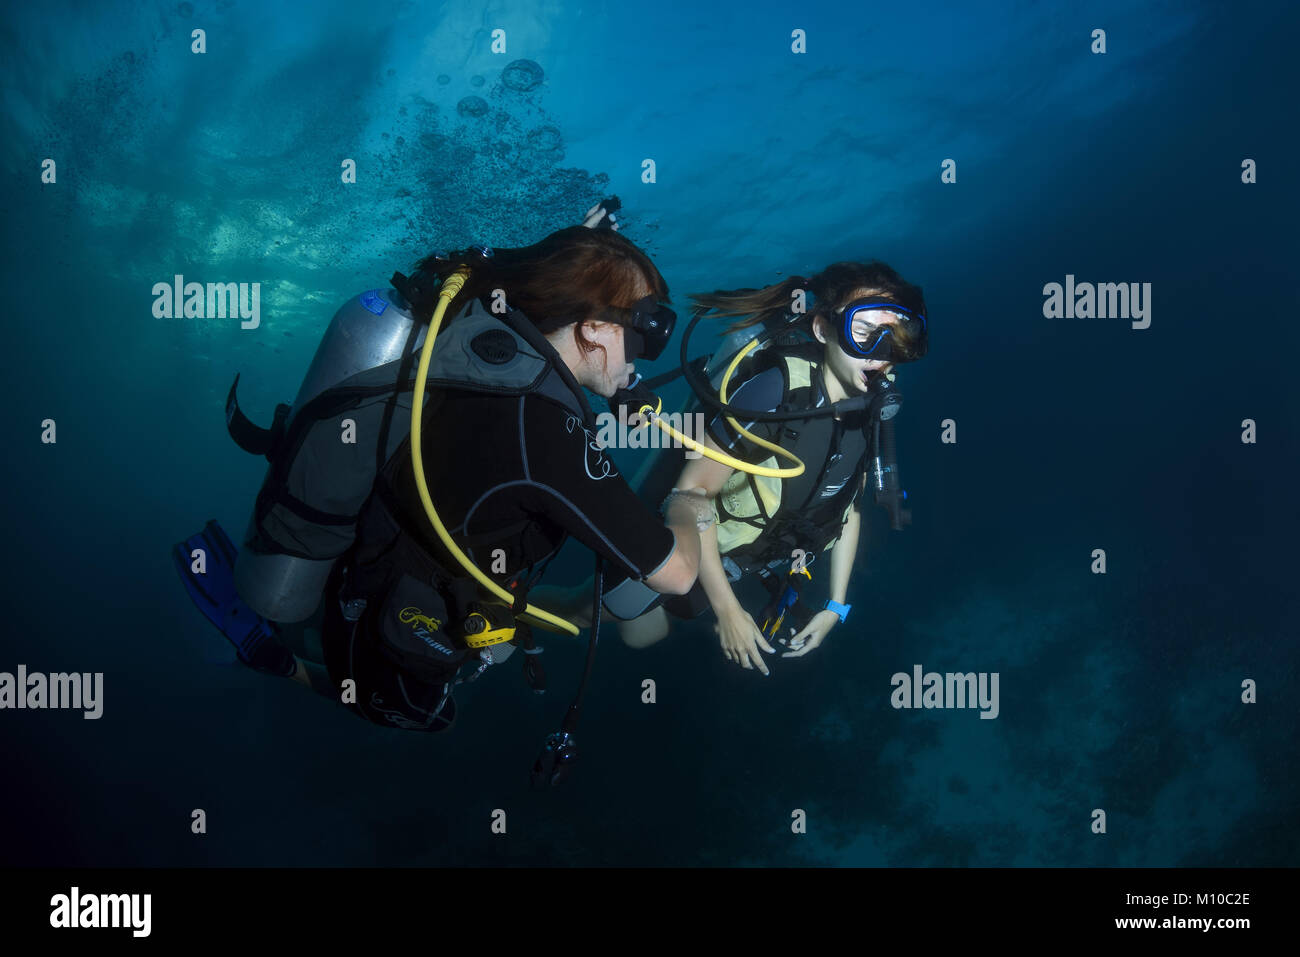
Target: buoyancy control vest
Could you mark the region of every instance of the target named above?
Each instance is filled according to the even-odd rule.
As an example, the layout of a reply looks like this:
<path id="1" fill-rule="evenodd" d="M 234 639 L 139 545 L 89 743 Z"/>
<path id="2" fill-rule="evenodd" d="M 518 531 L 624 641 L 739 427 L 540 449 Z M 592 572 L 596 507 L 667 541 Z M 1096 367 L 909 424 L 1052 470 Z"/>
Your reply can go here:
<path id="1" fill-rule="evenodd" d="M 853 412 L 840 420 L 828 416 L 780 423 L 774 440 L 810 466 L 801 475 L 783 480 L 736 471 L 729 477 L 717 499 L 719 551 L 743 573 L 791 560 L 797 548 L 813 556 L 834 544 L 860 489 L 872 444 L 865 414 Z M 817 407 L 824 395 L 820 379 L 821 344 L 817 343 L 761 351 L 754 359 L 754 375 L 771 368 L 780 369 L 783 379 L 782 411 Z M 850 478 L 830 495 L 822 495 L 823 482 L 831 466 L 841 459 L 856 463 Z M 775 456 L 757 464 L 777 465 Z"/>
<path id="2" fill-rule="evenodd" d="M 303 621 L 314 613 L 340 558 L 347 574 L 335 576 L 345 617 L 355 622 L 363 614 L 380 635 L 386 653 L 424 680 L 443 680 L 468 654 L 451 627 L 476 598 L 476 584 L 459 569 L 440 566 L 412 532 L 392 493 L 391 478 L 408 451 L 415 362 L 427 328 L 397 290 L 372 290 L 346 302 L 330 323 L 293 405 L 279 406 L 271 429 L 259 429 L 240 413 L 233 384 L 227 404 L 227 423 L 233 438 L 245 451 L 266 455 L 270 463 L 236 567 L 236 586 L 244 600 L 263 617 L 282 622 Z M 517 310 L 498 317 L 473 300 L 438 336 L 427 378 L 432 403 L 442 388 L 461 389 L 495 395 L 542 394 L 568 408 L 590 429 L 595 419 L 579 386 L 534 325 Z M 504 660 L 510 648 L 497 649 L 497 660 Z"/>
<path id="3" fill-rule="evenodd" d="M 347 557 L 337 599 L 347 618 L 351 607 L 361 627 L 377 637 L 381 650 L 404 670 L 430 683 L 448 680 L 476 650 L 481 662 L 478 672 L 509 657 L 516 642 L 481 647 L 467 634 L 463 623 L 475 614 L 505 621 L 527 651 L 535 651 L 527 625 L 509 618 L 527 605 L 527 568 L 516 573 L 504 583 L 516 599 L 511 609 L 480 602 L 480 589 L 426 532 L 424 515 L 412 513 L 395 492 L 395 477 L 410 455 L 409 436 L 380 471 L 358 523 L 356 544 Z M 429 373 L 429 385 L 435 389 L 424 410 L 426 419 L 437 414 L 441 396 L 452 390 L 495 396 L 540 395 L 576 415 L 587 429 L 594 428 L 594 417 L 578 384 L 534 326 L 517 311 L 498 319 L 475 302 L 439 336 Z M 526 521 L 474 536 L 497 544 L 525 532 Z M 535 691 L 545 685 L 538 658 L 529 655 L 524 672 Z"/>

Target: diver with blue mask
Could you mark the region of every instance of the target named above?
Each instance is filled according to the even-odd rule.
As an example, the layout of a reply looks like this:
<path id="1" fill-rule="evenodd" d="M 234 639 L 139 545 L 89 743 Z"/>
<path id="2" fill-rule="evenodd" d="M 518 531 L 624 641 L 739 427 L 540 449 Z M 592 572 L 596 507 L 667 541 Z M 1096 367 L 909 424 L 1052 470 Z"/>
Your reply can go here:
<path id="1" fill-rule="evenodd" d="M 883 263 L 836 263 L 809 280 L 798 276 L 773 286 L 694 296 L 696 312 L 683 337 L 680 368 L 704 409 L 716 412 L 704 443 L 682 442 L 703 455 L 695 461 L 665 453 L 640 489 L 648 501 L 672 501 L 680 489 L 702 489 L 716 508 L 716 522 L 701 523 L 702 551 L 700 580 L 686 599 L 659 599 L 630 584 L 617 584 L 609 593 L 632 592 L 638 597 L 621 608 L 606 604 L 620 619 L 624 641 L 637 648 L 652 644 L 668 634 L 668 614 L 689 619 L 713 607 L 721 647 L 728 660 L 769 673 L 761 652 L 801 656 L 819 647 L 833 627 L 848 619 L 847 591 L 861 525 L 860 498 L 869 487 L 897 530 L 911 519 L 898 475 L 893 429 L 901 398 L 894 383 L 896 365 L 921 359 L 927 351 L 928 331 L 922 292 Z M 687 354 L 691 332 L 709 313 L 740 318 L 727 344 L 702 367 Z M 830 549 L 829 598 L 810 614 L 805 590 L 814 563 Z M 770 598 L 756 618 L 743 609 L 732 587 L 750 577 L 762 581 Z M 641 409 L 656 408 L 642 393 L 616 397 Z M 790 310 L 802 295 L 814 301 L 806 313 Z M 661 376 L 641 385 L 659 387 L 673 376 Z"/>

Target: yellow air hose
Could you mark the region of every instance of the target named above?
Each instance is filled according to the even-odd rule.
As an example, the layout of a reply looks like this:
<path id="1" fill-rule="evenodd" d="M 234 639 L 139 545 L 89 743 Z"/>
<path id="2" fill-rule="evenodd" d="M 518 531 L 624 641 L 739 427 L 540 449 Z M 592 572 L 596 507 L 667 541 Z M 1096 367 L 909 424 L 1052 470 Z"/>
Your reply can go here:
<path id="1" fill-rule="evenodd" d="M 647 404 L 638 409 L 640 415 L 657 425 L 661 430 L 687 447 L 713 460 L 739 471 L 765 477 L 788 478 L 800 475 L 805 471 L 805 464 L 791 452 L 748 431 L 733 417 L 727 415 L 726 420 L 734 429 L 753 443 L 795 463 L 793 467 L 779 468 L 757 465 L 711 449 L 676 430 L 663 419 L 654 408 Z M 727 386 L 736 368 L 746 355 L 760 344 L 756 338 L 736 354 L 726 371 L 720 385 L 719 400 L 725 404 L 727 397 Z"/>
<path id="2" fill-rule="evenodd" d="M 479 584 L 506 604 L 513 605 L 516 597 L 481 571 L 458 546 L 447 531 L 434 506 L 427 485 L 422 454 L 422 421 L 426 381 L 434 344 L 446 311 L 451 301 L 463 286 L 469 275 L 468 270 L 460 270 L 445 279 L 439 293 L 439 297 L 421 353 L 416 375 L 411 422 L 411 452 L 416 486 L 426 514 L 439 538 L 452 556 Z M 576 636 L 580 629 L 571 623 L 529 603 L 519 618 L 543 628 Z"/>

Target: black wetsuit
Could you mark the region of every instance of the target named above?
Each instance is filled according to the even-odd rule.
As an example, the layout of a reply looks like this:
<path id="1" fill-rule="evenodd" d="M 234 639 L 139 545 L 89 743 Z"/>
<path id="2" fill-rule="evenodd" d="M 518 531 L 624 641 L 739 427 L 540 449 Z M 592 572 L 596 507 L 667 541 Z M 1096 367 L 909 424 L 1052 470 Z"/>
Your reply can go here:
<path id="1" fill-rule="evenodd" d="M 477 392 L 444 389 L 432 394 L 423 419 L 423 460 L 432 500 L 450 534 L 483 571 L 502 584 L 532 584 L 570 534 L 628 575 L 643 580 L 665 564 L 675 548 L 674 536 L 657 515 L 637 497 L 572 409 L 542 394 L 496 396 Z M 323 640 L 326 663 L 335 686 L 350 676 L 357 684 L 356 710 L 374 722 L 419 730 L 439 730 L 432 714 L 443 696 L 442 684 L 419 681 L 384 655 L 372 627 L 353 627 L 340 616 L 335 586 L 326 595 L 326 621 Z M 442 567 L 457 575 L 463 571 L 447 557 L 427 518 L 416 490 L 407 440 L 391 460 L 392 491 L 406 527 Z M 493 551 L 503 549 L 505 575 L 492 572 L 501 565 Z"/>

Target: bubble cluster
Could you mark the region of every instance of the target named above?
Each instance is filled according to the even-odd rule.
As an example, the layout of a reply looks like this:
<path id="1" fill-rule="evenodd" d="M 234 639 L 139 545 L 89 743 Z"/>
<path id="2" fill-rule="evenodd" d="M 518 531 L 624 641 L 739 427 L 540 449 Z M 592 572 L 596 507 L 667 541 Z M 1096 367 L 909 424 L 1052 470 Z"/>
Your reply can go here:
<path id="1" fill-rule="evenodd" d="M 560 149 L 562 145 L 562 135 L 559 129 L 554 126 L 544 126 L 529 132 L 527 139 L 529 148 L 541 152 L 548 152 Z"/>
<path id="2" fill-rule="evenodd" d="M 459 115 L 466 117 L 481 117 L 487 114 L 489 107 L 486 101 L 478 96 L 471 95 L 463 98 L 457 103 L 457 111 Z"/>
<path id="3" fill-rule="evenodd" d="M 522 59 L 511 62 L 502 70 L 501 80 L 504 86 L 516 92 L 529 92 L 540 85 L 544 76 L 543 71 L 539 64 L 534 61 L 526 59 Z"/>

